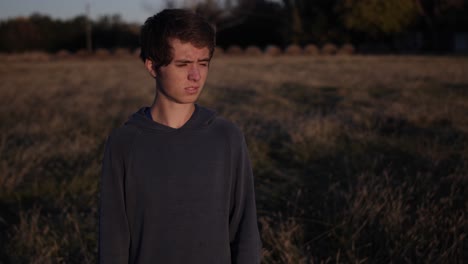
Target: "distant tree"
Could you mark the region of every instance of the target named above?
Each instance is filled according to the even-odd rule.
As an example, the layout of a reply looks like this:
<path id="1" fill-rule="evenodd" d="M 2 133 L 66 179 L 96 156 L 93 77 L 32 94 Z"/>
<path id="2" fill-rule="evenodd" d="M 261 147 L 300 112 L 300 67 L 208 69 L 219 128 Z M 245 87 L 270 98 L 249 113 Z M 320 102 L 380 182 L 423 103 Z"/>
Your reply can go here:
<path id="1" fill-rule="evenodd" d="M 0 42 L 4 51 L 11 52 L 19 52 L 27 50 L 31 48 L 31 43 L 37 42 L 40 37 L 40 35 L 35 25 L 27 18 L 16 18 L 16 19 L 1 23 L 0 26 L 1 40 Z"/>
<path id="2" fill-rule="evenodd" d="M 213 23 L 217 25 L 218 29 L 222 30 L 229 27 L 236 26 L 244 22 L 247 17 L 252 15 L 257 6 L 266 1 L 262 0 L 237 0 L 235 6 L 232 1 L 227 0 L 223 1 L 211 0 L 205 0 L 203 1 L 195 1 L 197 2 L 189 7 L 193 9 L 198 13 L 203 15 Z"/>
<path id="3" fill-rule="evenodd" d="M 109 49 L 113 49 L 121 47 L 126 47 L 131 49 L 135 49 L 139 45 L 138 34 L 139 34 L 138 30 L 135 30 L 133 26 L 123 21 L 120 15 L 116 14 L 108 16 L 110 15 L 101 16 L 93 25 L 93 31 L 94 49 L 98 49 L 102 48 Z"/>
<path id="4" fill-rule="evenodd" d="M 419 25 L 419 29 L 424 32 L 424 47 L 426 50 L 437 51 L 447 50 L 447 38 L 446 34 L 451 32 L 460 31 L 464 32 L 468 31 L 468 1 L 464 0 L 414 0 L 417 5 L 420 17 Z"/>
<path id="5" fill-rule="evenodd" d="M 340 0 L 316 0 L 312 1 L 308 0 L 284 0 L 282 1 L 288 20 L 287 24 L 288 31 L 286 36 L 288 37 L 288 42 L 298 44 L 337 42 L 342 42 L 349 41 L 347 36 L 340 22 L 339 17 L 336 11 L 336 7 Z"/>
<path id="6" fill-rule="evenodd" d="M 282 7 L 280 3 L 266 0 L 240 0 L 234 1 L 226 0 L 222 1 L 214 0 L 205 0 L 203 1 L 195 1 L 190 4 L 189 1 L 185 1 L 183 7 L 192 9 L 203 16 L 216 25 L 217 31 L 217 44 L 224 47 L 232 45 L 239 45 L 245 47 L 251 45 L 266 46 L 270 44 L 282 45 L 284 41 L 284 16 Z"/>
<path id="7" fill-rule="evenodd" d="M 54 20 L 47 16 L 38 14 L 34 14 L 27 18 L 16 18 L 5 21 L 0 21 L 0 52 L 19 52 L 35 50 L 54 52 L 64 49 L 74 52 L 86 48 L 86 28 L 87 18 L 84 16 L 78 16 L 69 20 Z M 135 49 L 138 45 L 138 41 L 139 27 L 132 24 L 125 23 L 118 14 L 110 16 L 103 16 L 97 21 L 93 22 L 93 29 L 94 49 L 99 48 L 113 49 L 116 48 L 126 48 Z"/>
<path id="8" fill-rule="evenodd" d="M 211 23 L 218 24 L 219 22 L 223 17 L 225 10 L 223 10 L 220 6 L 217 1 L 213 0 L 207 0 L 203 2 L 199 2 L 193 5 L 191 8 L 195 10 L 197 13 L 202 15 L 210 21 Z"/>
<path id="9" fill-rule="evenodd" d="M 290 42 L 296 44 L 300 44 L 304 38 L 303 21 L 303 14 L 298 10 L 302 9 L 304 1 L 296 0 L 283 0 L 284 5 L 289 18 L 288 25 L 288 34 L 290 37 Z"/>
<path id="10" fill-rule="evenodd" d="M 33 14 L 27 18 L 16 18 L 0 23 L 0 42 L 2 43 L 0 46 L 1 50 L 11 52 L 20 52 L 30 50 L 40 50 L 49 51 L 53 50 L 56 46 L 55 42 L 57 41 L 56 34 L 55 32 L 57 23 L 49 18 L 49 17 L 38 14 Z"/>
<path id="11" fill-rule="evenodd" d="M 339 6 L 339 8 L 342 13 L 344 24 L 346 28 L 359 32 L 365 33 L 375 37 L 383 35 L 391 35 L 403 32 L 415 21 L 419 14 L 418 11 L 418 7 L 415 1 L 411 0 L 343 0 Z"/>
<path id="12" fill-rule="evenodd" d="M 232 45 L 239 45 L 245 47 L 252 45 L 256 45 L 262 47 L 272 44 L 283 46 L 286 44 L 284 40 L 285 38 L 284 30 L 285 26 L 284 11 L 281 5 L 276 2 L 261 0 L 239 0 L 235 6 L 223 15 L 217 24 L 218 32 L 218 36 L 217 40 L 220 45 L 226 47 Z"/>

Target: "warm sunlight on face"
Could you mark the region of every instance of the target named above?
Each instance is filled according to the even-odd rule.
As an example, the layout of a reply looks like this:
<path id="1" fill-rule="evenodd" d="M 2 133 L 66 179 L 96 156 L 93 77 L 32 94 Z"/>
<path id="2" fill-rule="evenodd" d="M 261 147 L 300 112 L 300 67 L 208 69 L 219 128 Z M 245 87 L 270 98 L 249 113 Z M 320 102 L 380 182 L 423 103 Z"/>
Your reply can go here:
<path id="1" fill-rule="evenodd" d="M 167 100 L 181 104 L 194 103 L 198 98 L 203 88 L 207 77 L 210 59 L 209 49 L 206 47 L 202 48 L 198 48 L 189 43 L 184 43 L 177 39 L 172 39 L 170 42 L 173 52 L 173 59 L 169 65 L 163 66 L 161 67 L 155 72 L 157 84 L 157 89 L 161 92 L 162 100 Z"/>

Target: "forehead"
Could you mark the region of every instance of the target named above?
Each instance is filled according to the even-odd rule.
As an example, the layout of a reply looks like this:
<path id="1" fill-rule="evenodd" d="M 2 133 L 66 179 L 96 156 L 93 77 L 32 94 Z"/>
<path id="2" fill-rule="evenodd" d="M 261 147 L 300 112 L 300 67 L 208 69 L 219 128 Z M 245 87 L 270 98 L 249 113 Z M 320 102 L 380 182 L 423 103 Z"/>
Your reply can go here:
<path id="1" fill-rule="evenodd" d="M 195 47 L 192 43 L 188 42 L 183 42 L 178 39 L 171 39 L 170 38 L 169 43 L 171 45 L 174 59 L 204 59 L 209 58 L 209 51 L 208 47 L 199 48 Z"/>

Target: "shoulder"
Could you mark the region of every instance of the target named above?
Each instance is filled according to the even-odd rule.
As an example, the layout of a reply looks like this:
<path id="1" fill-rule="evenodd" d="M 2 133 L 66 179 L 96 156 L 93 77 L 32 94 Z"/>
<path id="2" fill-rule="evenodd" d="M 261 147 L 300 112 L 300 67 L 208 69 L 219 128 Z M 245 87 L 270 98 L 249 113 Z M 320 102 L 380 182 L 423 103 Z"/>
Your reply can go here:
<path id="1" fill-rule="evenodd" d="M 108 137 L 106 145 L 112 152 L 129 153 L 134 140 L 139 133 L 140 135 L 140 131 L 136 128 L 132 126 L 125 125 L 118 128 L 113 129 Z"/>
<path id="2" fill-rule="evenodd" d="M 224 139 L 227 140 L 228 145 L 232 152 L 232 155 L 236 156 L 243 155 L 247 150 L 247 146 L 244 134 L 239 126 L 233 122 L 223 117 L 217 116 L 213 125 L 219 130 L 219 134 L 223 134 Z"/>
<path id="3" fill-rule="evenodd" d="M 243 133 L 241 129 L 238 125 L 227 119 L 221 116 L 217 116 L 214 120 L 213 125 L 216 129 L 218 129 L 224 133 L 230 138 L 235 141 L 242 140 L 244 137 Z"/>

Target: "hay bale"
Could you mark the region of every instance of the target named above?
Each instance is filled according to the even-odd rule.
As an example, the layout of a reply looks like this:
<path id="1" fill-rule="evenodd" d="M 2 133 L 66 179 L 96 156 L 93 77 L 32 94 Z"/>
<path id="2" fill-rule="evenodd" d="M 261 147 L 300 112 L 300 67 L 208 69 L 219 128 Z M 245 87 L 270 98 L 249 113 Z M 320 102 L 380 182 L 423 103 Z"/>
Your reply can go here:
<path id="1" fill-rule="evenodd" d="M 326 43 L 322 48 L 321 53 L 325 55 L 334 55 L 336 54 L 338 49 L 337 46 L 331 43 Z"/>
<path id="2" fill-rule="evenodd" d="M 282 50 L 277 46 L 273 45 L 268 45 L 265 50 L 265 55 L 272 56 L 278 56 L 282 54 Z"/>
<path id="3" fill-rule="evenodd" d="M 86 58 L 90 56 L 91 55 L 88 51 L 84 49 L 82 49 L 78 50 L 75 54 L 75 57 L 78 58 Z"/>
<path id="4" fill-rule="evenodd" d="M 234 56 L 238 55 L 242 55 L 243 53 L 243 51 L 241 47 L 237 45 L 232 45 L 231 47 L 230 45 L 226 51 L 226 54 L 229 55 L 234 55 Z"/>
<path id="5" fill-rule="evenodd" d="M 2 61 L 10 62 L 13 61 L 12 57 L 13 53 L 9 53 L 5 52 L 7 53 L 1 53 L 3 54 L 1 60 Z"/>
<path id="6" fill-rule="evenodd" d="M 355 53 L 355 49 L 353 45 L 348 43 L 343 45 L 342 45 L 340 49 L 339 49 L 337 54 L 342 55 L 353 55 Z"/>
<path id="7" fill-rule="evenodd" d="M 316 45 L 312 44 L 309 44 L 304 47 L 304 54 L 309 55 L 315 56 L 320 54 L 320 50 L 319 49 Z"/>
<path id="8" fill-rule="evenodd" d="M 100 58 L 106 58 L 110 57 L 111 54 L 109 50 L 101 48 L 97 49 L 96 49 L 94 53 L 94 56 Z"/>
<path id="9" fill-rule="evenodd" d="M 113 54 L 114 56 L 119 57 L 126 57 L 131 55 L 131 53 L 129 49 L 125 48 L 116 48 L 115 50 L 114 48 Z"/>
<path id="10" fill-rule="evenodd" d="M 141 52 L 141 48 L 136 48 L 132 53 L 134 56 L 139 57 Z"/>
<path id="11" fill-rule="evenodd" d="M 30 52 L 26 52 L 19 55 L 19 58 L 24 61 L 32 61 L 36 62 L 40 61 L 41 62 L 50 61 L 51 57 L 50 54 L 42 51 L 32 51 Z"/>
<path id="12" fill-rule="evenodd" d="M 0 61 L 7 61 L 8 57 L 8 54 L 6 53 L 0 52 Z"/>
<path id="13" fill-rule="evenodd" d="M 223 48 L 218 46 L 216 46 L 214 52 L 213 56 L 223 56 L 224 54 L 225 53 Z"/>
<path id="14" fill-rule="evenodd" d="M 72 55 L 68 50 L 62 49 L 58 51 L 57 51 L 54 56 L 57 59 L 66 59 L 71 57 Z"/>
<path id="15" fill-rule="evenodd" d="M 302 49 L 299 45 L 293 44 L 291 45 L 290 45 L 285 49 L 285 53 L 286 55 L 290 55 L 295 56 L 302 55 L 303 51 Z"/>
<path id="16" fill-rule="evenodd" d="M 245 51 L 245 55 L 254 56 L 259 56 L 263 54 L 261 49 L 259 47 L 255 46 L 248 46 Z"/>
<path id="17" fill-rule="evenodd" d="M 4 61 L 8 62 L 12 62 L 21 61 L 22 59 L 23 58 L 19 58 L 19 54 L 17 53 L 5 53 L 3 59 Z"/>

